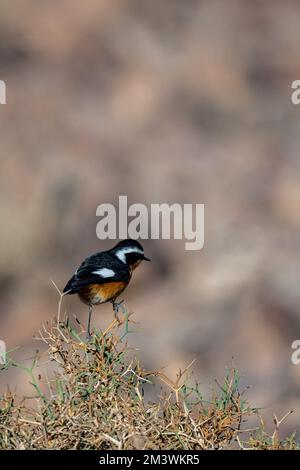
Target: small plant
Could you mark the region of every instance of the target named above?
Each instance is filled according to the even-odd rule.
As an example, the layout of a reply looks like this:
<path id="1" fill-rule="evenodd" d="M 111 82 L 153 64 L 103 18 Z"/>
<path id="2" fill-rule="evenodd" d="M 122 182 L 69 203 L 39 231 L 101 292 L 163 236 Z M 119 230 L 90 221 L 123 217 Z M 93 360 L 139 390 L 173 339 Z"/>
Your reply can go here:
<path id="1" fill-rule="evenodd" d="M 176 380 L 172 380 L 161 371 L 145 371 L 128 346 L 127 341 L 131 317 L 126 312 L 121 321 L 114 320 L 105 331 L 95 331 L 90 342 L 84 341 L 85 333 L 78 320 L 76 328 L 67 321 L 61 323 L 59 319 L 45 325 L 38 338 L 47 345 L 46 359 L 53 364 L 52 376 L 44 381 L 35 370 L 42 365 L 42 358 L 35 358 L 30 367 L 25 367 L 11 359 L 6 366 L 21 367 L 28 374 L 35 393 L 35 406 L 29 406 L 28 398 L 19 399 L 8 390 L 0 399 L 0 449 L 202 449 L 250 448 L 255 449 L 291 449 L 298 448 L 294 435 L 284 441 L 279 440 L 278 429 L 281 422 L 276 418 L 274 435 L 267 436 L 257 410 L 249 406 L 243 392 L 239 392 L 239 375 L 235 369 L 228 371 L 223 385 L 219 385 L 208 400 L 204 400 L 197 383 L 192 384 L 190 374 L 192 363 L 183 371 L 179 371 Z M 146 402 L 143 390 L 158 381 L 164 384 L 165 390 L 155 403 Z M 245 431 L 243 426 L 250 415 L 256 415 L 260 424 L 257 429 Z"/>

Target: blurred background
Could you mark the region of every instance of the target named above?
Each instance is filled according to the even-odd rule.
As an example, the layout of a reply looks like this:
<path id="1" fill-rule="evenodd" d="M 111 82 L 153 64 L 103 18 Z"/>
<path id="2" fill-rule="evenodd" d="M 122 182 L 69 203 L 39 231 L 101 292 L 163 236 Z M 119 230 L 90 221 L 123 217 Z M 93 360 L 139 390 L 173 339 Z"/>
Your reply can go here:
<path id="1" fill-rule="evenodd" d="M 152 258 L 152 265 L 144 263 L 135 274 L 125 296 L 128 308 L 139 323 L 130 339 L 146 367 L 150 369 L 166 366 L 171 377 L 195 357 L 194 371 L 205 394 L 233 363 L 243 376 L 242 384 L 251 387 L 248 395 L 255 406 L 263 408 L 263 415 L 271 419 L 273 411 L 280 416 L 293 408 L 295 412 L 284 425 L 284 434 L 296 430 L 300 416 L 300 367 L 291 364 L 291 342 L 300 338 L 300 236 L 300 107 L 291 104 L 291 82 L 299 78 L 300 11 L 298 1 L 196 0 L 85 0 L 36 1 L 0 0 L 0 78 L 7 84 L 7 105 L 0 105 L 0 205 L 1 227 L 0 262 L 0 336 L 21 360 L 30 357 L 39 345 L 33 338 L 44 321 L 56 315 L 58 297 L 50 278 L 62 289 L 77 266 L 86 255 L 111 247 L 115 242 L 96 239 L 96 206 L 107 201 L 117 205 L 119 195 L 128 195 L 128 203 L 205 203 L 205 248 L 200 251 L 185 251 L 184 240 L 143 241 L 146 254 Z M 12 369 L 0 377 L 1 389 L 16 387 L 18 394 L 29 393 L 28 379 L 20 370 Z M 74 296 L 65 299 L 64 306 L 70 316 L 75 313 L 84 323 L 87 318 L 87 308 Z M 93 319 L 97 327 L 104 328 L 112 319 L 111 305 L 96 307 Z"/>

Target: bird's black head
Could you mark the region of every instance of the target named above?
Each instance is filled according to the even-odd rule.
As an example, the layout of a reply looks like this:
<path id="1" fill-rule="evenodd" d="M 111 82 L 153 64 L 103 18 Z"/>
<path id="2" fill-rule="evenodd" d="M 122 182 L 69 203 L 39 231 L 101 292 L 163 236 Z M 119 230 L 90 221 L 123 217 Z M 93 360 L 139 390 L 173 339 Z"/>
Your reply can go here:
<path id="1" fill-rule="evenodd" d="M 124 263 L 133 270 L 139 265 L 142 260 L 150 261 L 151 260 L 144 255 L 144 250 L 142 246 L 138 241 L 129 239 L 127 240 L 123 240 L 116 245 L 112 250 L 115 255 L 118 259 Z"/>

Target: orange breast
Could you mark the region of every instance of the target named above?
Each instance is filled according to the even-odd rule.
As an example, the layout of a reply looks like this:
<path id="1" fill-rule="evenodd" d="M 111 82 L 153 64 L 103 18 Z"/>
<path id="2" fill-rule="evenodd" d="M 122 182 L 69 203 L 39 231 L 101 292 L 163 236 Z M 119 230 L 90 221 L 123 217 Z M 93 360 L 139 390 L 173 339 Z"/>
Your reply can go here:
<path id="1" fill-rule="evenodd" d="M 113 300 L 118 297 L 125 288 L 126 288 L 127 284 L 126 282 L 112 282 L 110 283 L 106 283 L 101 285 L 97 284 L 91 284 L 86 288 L 82 290 L 79 294 L 80 297 L 84 302 L 94 304 L 94 305 L 104 303 Z"/>

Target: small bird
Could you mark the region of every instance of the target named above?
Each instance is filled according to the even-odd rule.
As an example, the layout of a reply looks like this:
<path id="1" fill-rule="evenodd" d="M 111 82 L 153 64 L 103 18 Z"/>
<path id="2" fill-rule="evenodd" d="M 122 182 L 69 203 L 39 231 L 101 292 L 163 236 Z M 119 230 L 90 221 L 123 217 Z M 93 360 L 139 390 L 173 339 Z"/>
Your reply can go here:
<path id="1" fill-rule="evenodd" d="M 81 300 L 89 306 L 89 314 L 87 332 L 87 338 L 91 338 L 90 329 L 91 318 L 93 306 L 108 302 L 112 303 L 116 318 L 121 302 L 116 302 L 117 297 L 122 293 L 129 283 L 134 269 L 140 264 L 142 260 L 151 261 L 144 254 L 143 246 L 137 241 L 129 239 L 123 240 L 111 249 L 106 251 L 95 253 L 85 259 L 68 282 L 63 291 L 64 294 L 78 294 Z"/>

